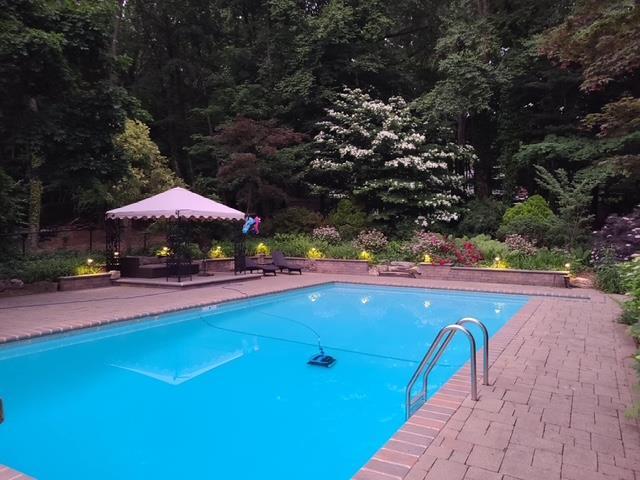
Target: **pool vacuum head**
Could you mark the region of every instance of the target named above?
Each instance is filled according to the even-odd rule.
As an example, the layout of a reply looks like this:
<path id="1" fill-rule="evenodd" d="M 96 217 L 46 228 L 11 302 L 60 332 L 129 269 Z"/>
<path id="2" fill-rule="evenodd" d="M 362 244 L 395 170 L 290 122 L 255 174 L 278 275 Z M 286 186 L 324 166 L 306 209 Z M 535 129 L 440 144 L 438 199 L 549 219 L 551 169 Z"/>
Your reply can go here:
<path id="1" fill-rule="evenodd" d="M 333 356 L 327 355 L 323 353 L 318 353 L 320 354 L 315 355 L 307 362 L 309 365 L 325 367 L 326 368 L 333 366 L 336 360 Z"/>

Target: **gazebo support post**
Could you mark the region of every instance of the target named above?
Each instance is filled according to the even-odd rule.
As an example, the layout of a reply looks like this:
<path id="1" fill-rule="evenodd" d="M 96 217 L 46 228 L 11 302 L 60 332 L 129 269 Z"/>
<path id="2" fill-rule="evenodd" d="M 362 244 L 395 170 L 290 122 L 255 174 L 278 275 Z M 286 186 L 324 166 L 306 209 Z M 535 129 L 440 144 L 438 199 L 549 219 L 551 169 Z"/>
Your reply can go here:
<path id="1" fill-rule="evenodd" d="M 184 222 L 184 218 L 181 216 L 179 211 L 176 211 L 176 222 L 169 225 L 167 240 L 167 245 L 171 252 L 166 261 L 167 271 L 167 276 L 166 278 L 167 282 L 175 270 L 179 282 L 181 282 L 183 276 L 188 276 L 192 279 L 191 269 L 192 260 L 189 248 L 191 233 L 189 228 L 189 224 Z M 183 268 L 189 268 L 188 274 L 183 274 Z"/>
<path id="2" fill-rule="evenodd" d="M 106 267 L 108 271 L 113 270 L 120 270 L 120 258 L 121 254 L 120 250 L 121 232 L 121 220 L 116 218 L 117 219 L 105 219 L 105 247 Z"/>

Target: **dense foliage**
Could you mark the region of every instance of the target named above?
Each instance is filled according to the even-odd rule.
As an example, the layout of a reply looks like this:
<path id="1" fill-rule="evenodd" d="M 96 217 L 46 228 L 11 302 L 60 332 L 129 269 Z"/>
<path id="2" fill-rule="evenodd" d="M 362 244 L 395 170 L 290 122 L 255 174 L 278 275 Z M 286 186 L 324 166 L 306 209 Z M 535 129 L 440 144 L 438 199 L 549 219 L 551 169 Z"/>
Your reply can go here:
<path id="1" fill-rule="evenodd" d="M 639 6 L 633 0 L 523 1 L 428 0 L 411 2 L 274 0 L 267 2 L 204 0 L 5 1 L 0 1 L 0 223 L 3 230 L 64 223 L 77 218 L 100 223 L 104 209 L 179 183 L 266 219 L 266 223 L 286 207 L 301 206 L 326 214 L 337 208 L 339 198 L 350 197 L 366 215 L 353 230 L 336 224 L 343 238 L 352 239 L 365 223 L 406 239 L 417 228 L 472 235 L 497 232 L 503 208 L 511 206 L 519 189 L 545 196 L 558 220 L 548 244 L 575 246 L 586 242 L 594 223 L 598 228 L 610 212 L 625 213 L 640 200 L 639 50 Z M 525 234 L 530 224 L 500 232 Z"/>

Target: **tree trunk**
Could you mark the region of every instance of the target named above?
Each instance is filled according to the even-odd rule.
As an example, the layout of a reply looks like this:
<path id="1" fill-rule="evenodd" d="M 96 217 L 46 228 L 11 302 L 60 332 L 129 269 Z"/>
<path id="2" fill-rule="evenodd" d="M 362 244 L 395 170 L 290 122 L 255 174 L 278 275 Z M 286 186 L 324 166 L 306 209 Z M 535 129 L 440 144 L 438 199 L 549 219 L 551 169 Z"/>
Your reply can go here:
<path id="1" fill-rule="evenodd" d="M 124 13 L 128 0 L 117 0 L 117 7 L 114 19 L 114 27 L 112 37 L 110 54 L 114 61 L 117 55 L 118 39 L 120 31 L 121 24 Z M 113 67 L 111 70 L 112 81 L 115 73 Z"/>
<path id="2" fill-rule="evenodd" d="M 35 251 L 38 246 L 40 225 L 40 221 L 42 201 L 42 194 L 43 188 L 41 180 L 37 178 L 31 178 L 29 181 L 29 212 L 28 217 L 29 247 L 29 251 Z"/>
<path id="3" fill-rule="evenodd" d="M 37 172 L 39 166 L 41 161 L 34 151 L 32 133 L 28 133 L 27 148 L 27 174 L 29 181 L 29 204 L 28 217 L 29 247 L 31 251 L 37 249 L 39 236 L 43 186 Z M 35 118 L 38 113 L 38 105 L 35 97 L 29 97 L 28 102 L 28 108 Z"/>

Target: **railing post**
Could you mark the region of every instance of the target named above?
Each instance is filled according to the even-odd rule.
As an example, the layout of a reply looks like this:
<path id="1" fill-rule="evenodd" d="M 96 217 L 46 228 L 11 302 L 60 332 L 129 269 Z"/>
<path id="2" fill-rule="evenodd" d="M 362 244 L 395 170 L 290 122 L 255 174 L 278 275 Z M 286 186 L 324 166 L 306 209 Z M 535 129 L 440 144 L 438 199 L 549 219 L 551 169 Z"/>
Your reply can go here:
<path id="1" fill-rule="evenodd" d="M 483 337 L 483 385 L 489 385 L 489 337 L 488 330 L 484 324 L 476 318 L 470 317 L 466 317 L 461 319 L 457 323 L 458 325 L 462 325 L 466 323 L 470 323 L 476 325 L 481 329 Z"/>

